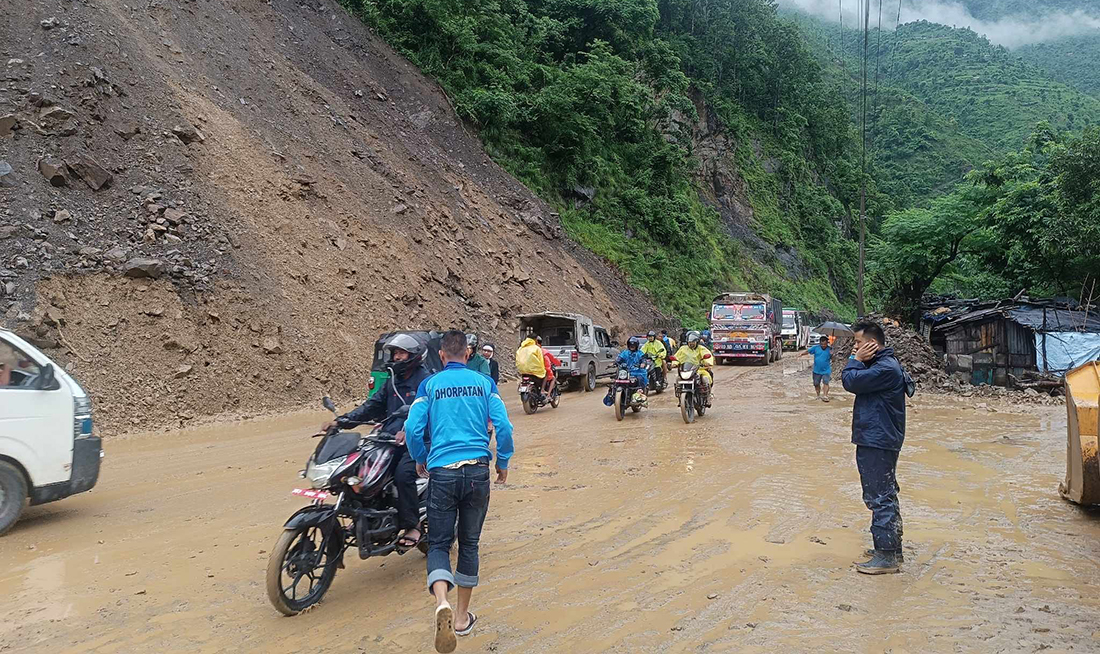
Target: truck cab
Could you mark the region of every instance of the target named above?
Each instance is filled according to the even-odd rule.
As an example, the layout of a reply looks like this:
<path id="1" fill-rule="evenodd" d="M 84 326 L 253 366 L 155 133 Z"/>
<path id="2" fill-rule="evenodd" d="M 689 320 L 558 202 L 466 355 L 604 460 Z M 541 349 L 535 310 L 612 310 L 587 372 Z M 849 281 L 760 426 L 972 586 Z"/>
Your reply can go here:
<path id="1" fill-rule="evenodd" d="M 740 360 L 746 360 L 766 365 L 781 358 L 782 349 L 781 330 L 783 308 L 781 302 L 767 294 L 757 293 L 724 293 L 714 298 L 709 318 L 714 357 L 720 364 Z"/>
<path id="2" fill-rule="evenodd" d="M 796 309 L 790 309 L 784 308 L 782 312 L 783 318 L 781 335 L 783 348 L 789 350 L 801 350 L 808 347 L 809 327 L 807 312 Z"/>
<path id="3" fill-rule="evenodd" d="M 98 478 L 102 454 L 101 439 L 94 436 L 90 398 L 78 383 L 39 350 L 10 331 L 0 329 L 0 535 L 11 528 L 21 515 L 28 501 L 33 505 L 49 502 L 92 489 Z"/>

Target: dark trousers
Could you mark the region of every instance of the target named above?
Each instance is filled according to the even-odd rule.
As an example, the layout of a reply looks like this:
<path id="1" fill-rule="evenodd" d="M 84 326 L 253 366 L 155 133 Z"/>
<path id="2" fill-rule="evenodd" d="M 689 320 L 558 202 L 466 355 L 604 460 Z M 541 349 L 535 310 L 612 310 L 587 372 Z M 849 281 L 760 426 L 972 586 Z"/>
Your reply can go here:
<path id="1" fill-rule="evenodd" d="M 472 588 L 478 585 L 480 535 L 487 512 L 490 490 L 490 473 L 488 463 L 481 465 L 467 465 L 457 469 L 436 468 L 431 470 L 428 497 L 429 550 L 427 555 L 428 589 L 436 582 L 442 580 L 448 582 L 448 589 L 457 586 Z M 454 575 L 451 571 L 450 551 L 456 535 L 458 539 L 458 555 Z"/>
<path id="2" fill-rule="evenodd" d="M 872 513 L 871 531 L 875 550 L 897 551 L 901 549 L 902 525 L 898 496 L 899 488 L 896 478 L 896 466 L 900 452 L 864 446 L 856 446 L 856 461 L 862 487 L 864 503 Z"/>
<path id="3" fill-rule="evenodd" d="M 403 447 L 394 464 L 395 485 L 398 493 L 397 508 L 398 512 L 397 517 L 398 527 L 402 529 L 418 528 L 419 524 L 419 501 L 416 484 L 417 476 L 416 465 L 407 449 Z"/>

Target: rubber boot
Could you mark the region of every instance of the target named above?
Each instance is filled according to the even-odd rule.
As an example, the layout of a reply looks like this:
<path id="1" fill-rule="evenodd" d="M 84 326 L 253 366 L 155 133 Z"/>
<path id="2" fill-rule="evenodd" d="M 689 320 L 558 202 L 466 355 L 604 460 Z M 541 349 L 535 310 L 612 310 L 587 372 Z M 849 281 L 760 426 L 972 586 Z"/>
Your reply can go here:
<path id="1" fill-rule="evenodd" d="M 857 564 L 856 568 L 858 572 L 870 575 L 890 574 L 900 572 L 900 564 L 896 551 L 875 550 L 872 559 L 863 563 Z"/>
<path id="2" fill-rule="evenodd" d="M 863 555 L 864 559 L 860 561 L 855 562 L 857 565 L 866 561 L 868 561 L 874 557 L 875 551 L 874 549 L 866 549 Z M 904 562 L 904 552 L 900 548 L 897 552 L 897 559 L 899 564 Z"/>

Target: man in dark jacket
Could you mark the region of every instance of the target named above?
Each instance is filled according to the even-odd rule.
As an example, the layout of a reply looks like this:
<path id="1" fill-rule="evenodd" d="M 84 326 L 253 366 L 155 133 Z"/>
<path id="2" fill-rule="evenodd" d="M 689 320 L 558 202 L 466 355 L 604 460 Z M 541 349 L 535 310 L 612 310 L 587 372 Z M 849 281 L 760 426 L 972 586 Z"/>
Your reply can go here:
<path id="1" fill-rule="evenodd" d="M 885 336 L 881 326 L 864 321 L 854 326 L 855 344 L 852 357 L 841 374 L 844 389 L 855 395 L 852 425 L 852 441 L 856 446 L 856 461 L 862 485 L 864 503 L 872 512 L 871 530 L 874 546 L 868 561 L 857 564 L 857 571 L 867 574 L 898 573 L 902 559 L 902 524 L 898 499 L 899 488 L 896 479 L 896 467 L 905 432 L 905 375 L 892 349 L 885 347 Z"/>
<path id="2" fill-rule="evenodd" d="M 398 445 L 402 446 L 394 464 L 395 484 L 398 494 L 398 527 L 405 530 L 397 546 L 403 549 L 415 547 L 422 537 L 419 527 L 419 504 L 416 484 L 417 476 L 416 465 L 405 446 L 404 416 L 393 416 L 402 406 L 410 406 L 415 399 L 420 384 L 432 374 L 424 366 L 427 347 L 409 334 L 397 334 L 384 347 L 391 352 L 389 366 L 392 375 L 383 388 L 377 390 L 372 397 L 355 409 L 322 426 L 324 431 L 334 425 L 343 429 L 353 428 L 367 422 L 384 421 L 382 431 L 395 435 Z"/>

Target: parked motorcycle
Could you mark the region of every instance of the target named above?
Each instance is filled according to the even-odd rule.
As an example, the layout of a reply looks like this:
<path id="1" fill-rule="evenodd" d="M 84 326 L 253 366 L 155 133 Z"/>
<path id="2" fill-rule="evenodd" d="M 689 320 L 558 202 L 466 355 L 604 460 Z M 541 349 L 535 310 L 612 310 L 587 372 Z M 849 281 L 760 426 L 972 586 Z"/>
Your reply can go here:
<path id="1" fill-rule="evenodd" d="M 620 363 L 618 371 L 612 381 L 607 395 L 604 399 L 604 404 L 615 408 L 616 421 L 622 421 L 628 408 L 635 413 L 639 412 L 647 403 L 646 397 L 638 394 L 641 389 L 641 381 L 636 377 L 630 374 L 630 367 Z M 652 362 L 647 359 L 643 359 L 642 365 L 652 370 Z"/>
<path id="2" fill-rule="evenodd" d="M 284 615 L 293 616 L 320 602 L 332 583 L 338 568 L 342 568 L 345 551 L 355 547 L 361 559 L 406 552 L 397 546 L 399 531 L 397 524 L 396 491 L 390 466 L 401 450 L 393 434 L 383 432 L 381 424 L 368 435 L 333 428 L 326 432 L 299 476 L 310 481 L 310 489 L 294 489 L 292 493 L 312 500 L 311 504 L 291 515 L 270 555 L 266 577 L 267 594 L 274 607 Z M 427 554 L 426 498 L 428 479 L 417 479 L 417 490 L 420 500 L 420 530 L 423 536 L 416 548 Z M 323 405 L 335 414 L 336 408 L 329 397 L 324 397 Z M 390 419 L 407 414 L 408 408 L 403 407 Z M 334 503 L 326 503 L 327 498 L 336 498 Z"/>
<path id="3" fill-rule="evenodd" d="M 518 390 L 525 413 L 529 415 L 535 413 L 538 409 L 548 404 L 553 408 L 558 408 L 560 401 L 560 384 L 556 382 L 549 394 L 543 392 L 544 380 L 534 375 L 523 374 L 520 378 Z M 555 379 L 557 379 L 557 374 L 555 369 Z"/>
<path id="4" fill-rule="evenodd" d="M 699 371 L 697 365 L 686 363 L 679 364 L 675 390 L 684 423 L 690 424 L 694 422 L 696 415 L 703 416 L 706 411 L 709 391 L 705 390 L 699 380 Z"/>

